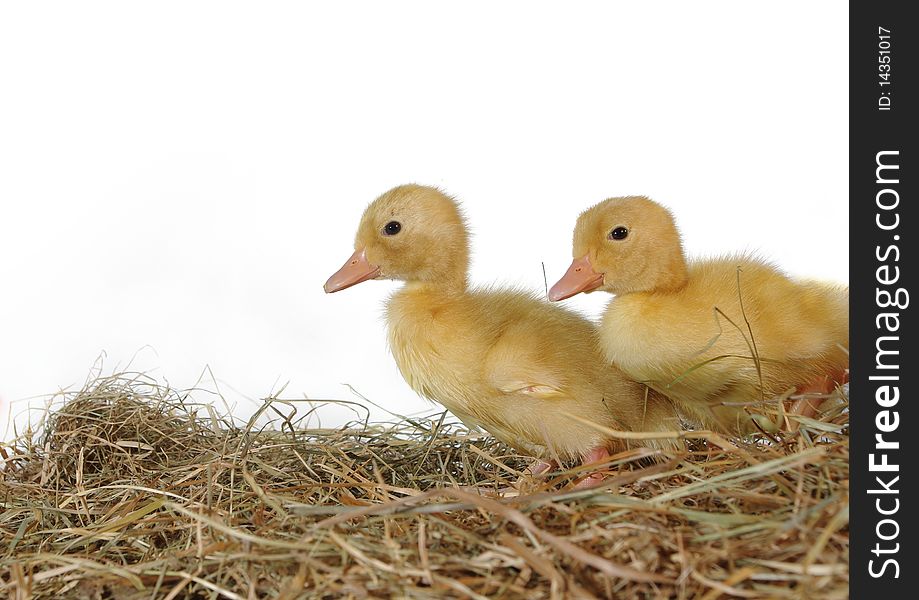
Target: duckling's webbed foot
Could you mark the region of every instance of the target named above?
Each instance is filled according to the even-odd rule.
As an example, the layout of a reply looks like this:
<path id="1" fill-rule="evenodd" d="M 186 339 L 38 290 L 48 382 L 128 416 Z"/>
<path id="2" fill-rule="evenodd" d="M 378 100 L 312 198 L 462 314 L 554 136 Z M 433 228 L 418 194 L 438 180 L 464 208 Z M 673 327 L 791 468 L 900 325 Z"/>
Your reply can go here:
<path id="1" fill-rule="evenodd" d="M 845 373 L 822 376 L 808 384 L 799 387 L 796 395 L 800 396 L 787 408 L 791 414 L 812 418 L 816 416 L 827 395 L 831 394 L 835 390 L 837 385 L 844 383 L 847 379 Z M 796 424 L 790 424 L 788 429 L 793 431 L 797 428 Z"/>
<path id="2" fill-rule="evenodd" d="M 582 458 L 582 464 L 587 465 L 604 462 L 610 455 L 607 447 L 601 446 L 591 450 Z M 606 474 L 601 471 L 591 473 L 577 483 L 573 489 L 587 489 L 601 484 L 606 479 Z"/>
<path id="3" fill-rule="evenodd" d="M 517 480 L 514 486 L 522 492 L 526 491 L 529 492 L 545 483 L 540 480 L 543 475 L 549 471 L 558 468 L 558 463 L 554 460 L 545 461 L 536 459 Z"/>
<path id="4" fill-rule="evenodd" d="M 550 470 L 558 467 L 558 464 L 553 460 L 548 461 L 548 462 L 536 459 L 526 470 L 527 474 L 534 476 L 540 475 Z"/>

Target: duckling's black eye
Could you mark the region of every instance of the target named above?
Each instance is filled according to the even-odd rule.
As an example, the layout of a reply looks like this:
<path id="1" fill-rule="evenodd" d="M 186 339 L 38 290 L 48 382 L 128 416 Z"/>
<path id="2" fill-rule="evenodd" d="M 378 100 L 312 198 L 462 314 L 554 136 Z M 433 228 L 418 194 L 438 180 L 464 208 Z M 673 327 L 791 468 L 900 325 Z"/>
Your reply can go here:
<path id="1" fill-rule="evenodd" d="M 625 239 L 628 235 L 628 228 L 620 226 L 615 228 L 611 231 L 609 235 L 609 239 L 617 240 L 621 240 Z"/>
<path id="2" fill-rule="evenodd" d="M 391 221 L 385 225 L 384 230 L 383 228 L 384 235 L 390 236 L 398 234 L 401 230 L 401 224 L 396 221 Z"/>

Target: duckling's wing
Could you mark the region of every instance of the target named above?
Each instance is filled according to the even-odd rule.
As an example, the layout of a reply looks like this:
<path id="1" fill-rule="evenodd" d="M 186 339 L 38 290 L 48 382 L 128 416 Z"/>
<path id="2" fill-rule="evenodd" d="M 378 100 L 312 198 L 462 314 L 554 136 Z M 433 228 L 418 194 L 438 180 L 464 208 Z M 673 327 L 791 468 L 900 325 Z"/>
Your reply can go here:
<path id="1" fill-rule="evenodd" d="M 515 317 L 503 330 L 483 360 L 484 371 L 487 381 L 497 390 L 504 394 L 520 394 L 543 399 L 553 399 L 570 397 L 567 382 L 569 377 L 566 373 L 572 361 L 565 359 L 563 347 L 557 342 L 560 335 L 563 340 L 571 337 L 567 322 L 559 321 L 556 310 L 547 315 L 540 315 L 535 309 L 544 307 L 540 304 L 534 304 L 528 297 L 508 296 L 509 304 L 521 314 L 514 313 Z M 575 337 L 579 342 L 583 338 Z"/>
<path id="2" fill-rule="evenodd" d="M 559 398 L 565 397 L 562 391 L 549 385 L 529 381 L 517 380 L 511 380 L 502 383 L 497 387 L 503 392 L 509 394 L 519 393 L 546 399 Z"/>
<path id="3" fill-rule="evenodd" d="M 558 376 L 549 369 L 541 368 L 535 364 L 523 361 L 517 360 L 501 360 L 493 361 L 490 369 L 489 380 L 494 387 L 504 394 L 522 394 L 545 399 L 553 399 L 566 397 L 559 380 Z"/>

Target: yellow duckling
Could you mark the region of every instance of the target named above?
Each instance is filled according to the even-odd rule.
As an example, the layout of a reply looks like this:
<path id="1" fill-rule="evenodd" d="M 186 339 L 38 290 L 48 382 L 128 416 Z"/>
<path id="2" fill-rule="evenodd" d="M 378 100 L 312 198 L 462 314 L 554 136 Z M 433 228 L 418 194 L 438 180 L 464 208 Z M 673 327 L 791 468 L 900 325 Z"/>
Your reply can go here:
<path id="1" fill-rule="evenodd" d="M 558 301 L 581 292 L 601 289 L 617 295 L 607 306 L 600 328 L 601 345 L 606 358 L 630 376 L 666 394 L 684 414 L 706 427 L 733 433 L 751 432 L 753 423 L 744 405 L 772 399 L 795 387 L 799 393 L 827 393 L 845 378 L 848 361 L 848 289 L 812 281 L 795 281 L 756 257 L 741 255 L 689 262 L 685 260 L 680 237 L 669 210 L 645 197 L 608 198 L 580 214 L 574 232 L 572 265 L 550 291 L 550 300 Z M 816 408 L 801 401 L 793 410 L 807 413 Z"/>
<path id="2" fill-rule="evenodd" d="M 610 429 L 640 431 L 671 431 L 679 428 L 678 416 L 668 400 L 606 365 L 596 341 L 596 328 L 585 319 L 522 291 L 473 290 L 467 285 L 468 237 L 466 225 L 456 202 L 434 188 L 404 184 L 385 193 L 367 207 L 360 222 L 351 258 L 323 286 L 328 294 L 370 279 L 389 278 L 406 282 L 388 301 L 386 315 L 390 347 L 404 379 L 418 394 L 442 404 L 469 426 L 480 427 L 522 452 L 545 460 L 530 468 L 535 473 L 546 471 L 554 460 L 580 458 L 586 463 L 595 462 L 626 446 L 597 429 L 568 416 L 572 414 Z M 602 481 L 602 476 L 594 473 L 578 485 L 589 486 Z M 659 440 L 648 443 L 660 447 L 671 443 Z"/>

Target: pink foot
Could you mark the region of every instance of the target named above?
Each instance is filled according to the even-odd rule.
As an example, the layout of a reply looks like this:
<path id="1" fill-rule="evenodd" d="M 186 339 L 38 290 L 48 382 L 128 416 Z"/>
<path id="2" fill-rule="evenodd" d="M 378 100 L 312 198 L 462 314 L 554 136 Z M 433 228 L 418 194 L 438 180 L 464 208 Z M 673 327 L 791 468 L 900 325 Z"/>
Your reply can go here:
<path id="1" fill-rule="evenodd" d="M 602 446 L 590 450 L 582 459 L 582 464 L 586 465 L 603 462 L 610 456 L 607 448 Z M 601 472 L 595 472 L 590 474 L 575 485 L 573 489 L 587 489 L 601 484 L 605 479 L 606 475 Z"/>
<path id="2" fill-rule="evenodd" d="M 830 375 L 824 376 L 806 385 L 799 387 L 797 391 L 797 395 L 820 395 L 824 396 L 831 393 L 837 387 L 837 382 L 844 383 L 847 379 L 844 373 Z M 826 399 L 821 397 L 817 398 L 804 397 L 794 401 L 788 409 L 791 414 L 812 418 L 818 413 L 820 407 Z M 790 424 L 789 429 L 793 431 L 797 426 L 794 424 Z"/>
<path id="3" fill-rule="evenodd" d="M 539 460 L 535 460 L 527 469 L 527 473 L 533 476 L 537 476 L 542 474 L 558 466 L 554 460 L 546 462 Z"/>
<path id="4" fill-rule="evenodd" d="M 519 490 L 528 490 L 535 485 L 540 485 L 534 479 L 539 477 L 550 470 L 558 467 L 558 463 L 554 460 L 544 461 L 538 459 L 529 465 L 524 474 L 518 478 L 514 486 Z"/>

